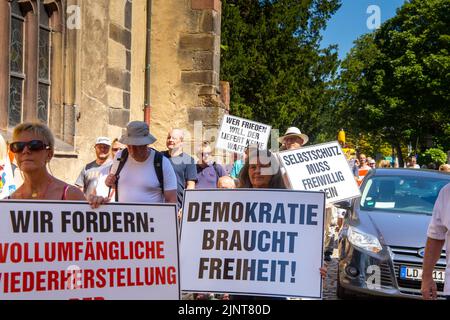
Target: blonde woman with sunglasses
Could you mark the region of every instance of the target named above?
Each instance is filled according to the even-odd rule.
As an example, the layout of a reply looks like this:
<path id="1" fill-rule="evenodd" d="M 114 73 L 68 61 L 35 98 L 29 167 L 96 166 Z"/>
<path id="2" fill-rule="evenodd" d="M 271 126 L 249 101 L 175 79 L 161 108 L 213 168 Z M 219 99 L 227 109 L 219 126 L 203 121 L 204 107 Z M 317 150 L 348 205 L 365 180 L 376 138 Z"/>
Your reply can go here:
<path id="1" fill-rule="evenodd" d="M 40 123 L 30 123 L 18 124 L 14 129 L 12 141 L 10 145 L 10 150 L 14 153 L 17 164 L 24 177 L 24 183 L 8 198 L 13 199 L 46 200 L 86 200 L 85 196 L 79 189 L 60 180 L 53 176 L 47 169 L 47 165 L 51 160 L 54 154 L 54 138 L 52 132 L 47 126 Z M 107 198 L 96 196 L 90 196 L 88 200 L 92 207 L 96 208 L 101 204 L 107 202 Z"/>

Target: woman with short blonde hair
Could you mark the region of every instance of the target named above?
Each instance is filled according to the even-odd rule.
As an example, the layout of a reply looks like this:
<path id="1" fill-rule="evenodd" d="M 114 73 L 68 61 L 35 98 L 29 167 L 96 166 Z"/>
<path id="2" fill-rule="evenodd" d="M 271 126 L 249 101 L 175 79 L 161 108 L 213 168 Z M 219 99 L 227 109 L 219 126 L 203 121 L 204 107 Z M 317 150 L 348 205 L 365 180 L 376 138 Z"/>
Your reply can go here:
<path id="1" fill-rule="evenodd" d="M 16 162 L 24 177 L 23 183 L 9 198 L 14 199 L 51 200 L 86 200 L 85 196 L 79 189 L 56 178 L 49 172 L 47 166 L 53 157 L 55 146 L 55 139 L 50 129 L 45 124 L 34 122 L 26 122 L 16 126 L 13 131 L 13 138 L 9 148 L 15 155 Z M 89 201 L 92 207 L 94 208 L 107 201 L 106 197 L 90 196 Z"/>

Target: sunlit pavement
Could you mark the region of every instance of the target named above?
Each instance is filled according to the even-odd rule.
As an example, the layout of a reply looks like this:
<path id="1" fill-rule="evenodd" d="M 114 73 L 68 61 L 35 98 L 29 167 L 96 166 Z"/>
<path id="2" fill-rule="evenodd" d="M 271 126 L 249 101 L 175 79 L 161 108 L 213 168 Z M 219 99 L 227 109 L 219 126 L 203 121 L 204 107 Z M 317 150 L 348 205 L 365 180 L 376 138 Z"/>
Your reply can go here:
<path id="1" fill-rule="evenodd" d="M 323 291 L 323 300 L 338 300 L 337 296 L 336 295 L 337 277 L 338 261 L 338 253 L 337 249 L 335 249 L 332 256 L 332 261 L 328 262 L 328 267 L 327 276 L 324 282 Z"/>

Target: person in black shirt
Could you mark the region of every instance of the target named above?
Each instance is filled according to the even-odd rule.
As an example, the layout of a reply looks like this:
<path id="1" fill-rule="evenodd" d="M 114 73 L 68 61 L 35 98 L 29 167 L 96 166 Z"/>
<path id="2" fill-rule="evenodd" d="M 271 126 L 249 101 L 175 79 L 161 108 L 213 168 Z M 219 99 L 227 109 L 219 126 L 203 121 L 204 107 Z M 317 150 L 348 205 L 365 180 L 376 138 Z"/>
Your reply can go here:
<path id="1" fill-rule="evenodd" d="M 197 181 L 197 173 L 195 161 L 191 156 L 183 152 L 184 134 L 183 129 L 174 128 L 168 132 L 166 143 L 168 150 L 164 151 L 163 153 L 170 161 L 175 171 L 177 178 L 177 200 L 178 208 L 182 208 L 184 191 L 186 189 L 194 189 Z"/>

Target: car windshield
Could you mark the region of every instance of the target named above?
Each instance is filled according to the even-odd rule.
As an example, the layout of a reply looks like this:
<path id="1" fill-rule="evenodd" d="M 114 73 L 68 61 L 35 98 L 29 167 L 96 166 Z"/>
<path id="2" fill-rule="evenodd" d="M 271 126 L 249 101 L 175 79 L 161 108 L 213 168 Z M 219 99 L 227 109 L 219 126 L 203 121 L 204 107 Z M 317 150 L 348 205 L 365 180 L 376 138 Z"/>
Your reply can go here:
<path id="1" fill-rule="evenodd" d="M 449 182 L 448 180 L 432 178 L 427 178 L 415 176 L 374 176 L 366 182 L 361 198 L 360 203 L 361 209 L 377 211 L 401 212 L 423 214 L 431 215 L 435 201 L 441 188 Z"/>

